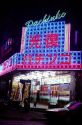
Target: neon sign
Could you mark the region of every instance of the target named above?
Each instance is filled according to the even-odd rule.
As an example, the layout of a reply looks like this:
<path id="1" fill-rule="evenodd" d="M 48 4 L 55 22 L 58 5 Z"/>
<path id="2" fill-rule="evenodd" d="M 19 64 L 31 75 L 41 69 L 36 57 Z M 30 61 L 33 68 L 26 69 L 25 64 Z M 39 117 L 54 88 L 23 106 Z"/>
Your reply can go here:
<path id="1" fill-rule="evenodd" d="M 2 64 L 3 68 L 2 74 L 3 72 L 4 74 L 10 70 L 20 69 L 23 70 L 45 70 L 81 70 L 82 66 L 82 56 L 81 58 L 82 52 L 80 51 L 70 51 L 70 23 L 69 25 L 65 24 L 65 21 L 60 21 L 54 22 L 47 20 L 49 21 L 43 24 L 41 22 L 40 24 L 35 26 L 33 25 L 32 24 L 29 28 L 27 27 L 22 30 L 24 31 L 23 34 L 21 44 L 21 48 L 20 53 L 16 53 Z"/>
<path id="2" fill-rule="evenodd" d="M 31 25 L 28 29 L 28 26 L 25 31 L 25 41 L 24 50 L 22 54 L 17 54 L 17 68 L 20 69 L 54 69 L 69 69 L 80 69 L 81 67 L 81 52 L 79 51 L 70 51 L 70 25 L 65 24 L 65 21 L 62 21 L 52 22 L 49 21 L 43 24 L 39 23 L 41 24 L 35 26 Z M 66 47 L 68 44 L 68 48 Z M 66 30 L 66 35 L 65 33 Z"/>
<path id="3" fill-rule="evenodd" d="M 64 18 L 66 15 L 65 11 L 64 13 L 63 11 L 61 14 L 59 9 L 55 16 L 51 17 L 49 14 L 49 17 L 46 13 L 42 20 L 37 21 L 33 22 L 33 20 L 30 20 L 25 23 L 25 24 L 27 27 L 32 25 L 35 26 L 42 23 L 46 23 L 50 21 L 54 21 L 58 19 Z"/>
<path id="4" fill-rule="evenodd" d="M 26 27 L 23 27 L 22 30 L 22 34 L 21 41 L 21 45 L 20 52 L 23 53 L 24 53 L 25 40 L 26 32 Z"/>
<path id="5" fill-rule="evenodd" d="M 63 59 L 58 63 L 61 64 L 71 64 L 71 54 L 61 54 L 60 56 L 57 54 L 53 55 L 51 54 L 47 54 L 47 56 L 45 56 L 42 54 L 36 54 L 35 59 L 33 55 L 24 55 L 23 59 L 21 63 L 22 64 L 31 64 L 29 65 L 34 64 L 44 64 L 44 60 L 45 61 L 48 63 L 45 65 L 49 65 L 54 64 L 52 65 L 57 64 L 58 60 L 58 58 L 62 59 L 61 58 Z M 66 61 L 63 60 L 66 58 Z"/>
<path id="6" fill-rule="evenodd" d="M 57 34 L 49 33 L 51 34 L 47 34 L 45 38 L 45 42 L 46 48 L 53 47 L 57 47 L 58 45 L 58 34 Z M 30 38 L 30 46 L 28 47 L 33 48 L 34 45 L 36 48 L 41 48 L 41 39 L 40 41 L 41 37 L 40 34 L 37 34 L 33 36 L 30 36 L 31 40 Z"/>

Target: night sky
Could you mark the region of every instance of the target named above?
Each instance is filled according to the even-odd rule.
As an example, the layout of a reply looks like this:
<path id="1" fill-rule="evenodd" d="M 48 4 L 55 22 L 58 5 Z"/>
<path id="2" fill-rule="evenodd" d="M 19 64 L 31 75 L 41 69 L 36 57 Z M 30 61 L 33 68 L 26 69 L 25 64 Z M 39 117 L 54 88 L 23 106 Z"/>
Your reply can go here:
<path id="1" fill-rule="evenodd" d="M 82 10 L 81 1 L 79 0 L 73 0 L 75 1 L 69 0 L 25 0 L 19 1 L 17 0 L 17 2 L 13 1 L 10 2 L 9 0 L 3 0 L 1 4 L 0 2 L 0 43 L 2 43 L 6 38 L 7 37 L 13 37 L 17 40 L 15 41 L 20 41 L 21 35 L 21 30 L 23 25 L 24 27 L 25 22 L 31 19 L 35 21 L 35 20 L 39 20 L 43 18 L 45 14 L 49 14 L 53 17 L 60 8 L 61 12 L 66 12 L 67 14 L 66 18 L 68 22 L 71 22 L 74 26 L 74 27 L 80 31 L 82 30 L 82 16 L 81 12 Z"/>

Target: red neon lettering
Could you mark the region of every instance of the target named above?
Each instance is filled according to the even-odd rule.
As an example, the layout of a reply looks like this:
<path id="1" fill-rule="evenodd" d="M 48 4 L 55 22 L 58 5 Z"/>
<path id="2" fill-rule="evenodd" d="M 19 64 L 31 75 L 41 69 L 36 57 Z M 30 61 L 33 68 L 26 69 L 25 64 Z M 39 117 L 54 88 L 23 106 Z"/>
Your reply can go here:
<path id="1" fill-rule="evenodd" d="M 24 60 L 23 58 L 22 64 L 26 64 L 26 61 L 28 56 L 26 55 L 24 55 Z"/>
<path id="2" fill-rule="evenodd" d="M 28 58 L 29 64 L 32 64 L 32 55 L 28 55 Z"/>
<path id="3" fill-rule="evenodd" d="M 5 63 L 2 64 L 3 70 L 5 69 Z"/>
<path id="4" fill-rule="evenodd" d="M 62 61 L 60 64 L 71 64 L 71 55 L 69 54 L 61 54 L 61 57 L 66 58 L 67 58 L 67 61 L 65 62 Z M 64 59 L 63 58 L 63 60 L 64 60 Z"/>
<path id="5" fill-rule="evenodd" d="M 22 64 L 26 64 L 27 63 L 27 59 L 31 65 L 32 61 L 32 55 L 24 55 L 24 60 L 23 58 Z"/>
<path id="6" fill-rule="evenodd" d="M 9 68 L 12 64 L 12 59 L 13 58 L 9 59 Z"/>
<path id="7" fill-rule="evenodd" d="M 36 62 L 37 64 L 41 63 L 41 62 L 43 59 L 43 55 L 42 54 L 38 54 L 37 56 L 36 54 Z"/>
<path id="8" fill-rule="evenodd" d="M 8 61 L 5 61 L 3 64 L 3 69 L 4 71 L 7 67 L 8 69 Z"/>
<path id="9" fill-rule="evenodd" d="M 57 47 L 58 45 L 58 34 L 49 34 L 46 36 L 46 40 L 45 43 L 46 41 L 46 46 L 47 48 L 52 47 Z"/>
<path id="10" fill-rule="evenodd" d="M 57 58 L 57 54 L 53 56 L 51 55 L 53 54 L 48 54 L 48 57 L 52 58 L 50 62 L 48 63 L 51 64 L 55 63 L 55 62 Z"/>
<path id="11" fill-rule="evenodd" d="M 29 37 L 31 38 L 30 43 L 30 47 L 31 49 L 34 45 L 36 48 L 41 48 L 41 46 L 40 41 L 41 43 L 40 39 L 40 35 L 38 33 L 37 35 L 31 36 Z"/>

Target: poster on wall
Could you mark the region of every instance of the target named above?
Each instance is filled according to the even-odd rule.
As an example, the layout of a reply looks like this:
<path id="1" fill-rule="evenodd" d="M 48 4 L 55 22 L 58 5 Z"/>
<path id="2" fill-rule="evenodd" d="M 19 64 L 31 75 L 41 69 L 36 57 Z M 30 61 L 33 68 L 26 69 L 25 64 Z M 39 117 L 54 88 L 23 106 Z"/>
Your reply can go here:
<path id="1" fill-rule="evenodd" d="M 24 84 L 23 95 L 23 102 L 25 99 L 29 99 L 30 97 L 30 84 L 26 83 Z"/>
<path id="2" fill-rule="evenodd" d="M 14 82 L 12 85 L 11 99 L 13 101 L 24 101 L 24 99 L 29 98 L 30 98 L 30 83 L 25 83 L 23 84 L 19 82 Z"/>
<path id="3" fill-rule="evenodd" d="M 22 91 L 23 85 L 20 83 L 15 83 L 11 85 L 13 86 L 12 87 L 11 98 L 12 101 L 22 101 Z"/>
<path id="4" fill-rule="evenodd" d="M 51 85 L 51 96 L 54 97 L 61 97 L 59 98 L 65 97 L 70 98 L 70 83 L 68 83 L 64 84 L 66 83 L 62 84 Z"/>
<path id="5" fill-rule="evenodd" d="M 57 85 L 51 85 L 51 94 L 52 98 L 53 96 L 57 97 L 58 96 L 59 88 L 59 84 L 55 84 Z"/>
<path id="6" fill-rule="evenodd" d="M 48 94 L 49 90 L 48 92 L 49 88 L 49 85 L 41 85 L 41 87 L 40 94 L 43 95 L 48 95 Z"/>
<path id="7" fill-rule="evenodd" d="M 62 96 L 70 96 L 70 84 L 66 83 L 67 84 L 60 84 L 59 89 L 59 95 Z"/>

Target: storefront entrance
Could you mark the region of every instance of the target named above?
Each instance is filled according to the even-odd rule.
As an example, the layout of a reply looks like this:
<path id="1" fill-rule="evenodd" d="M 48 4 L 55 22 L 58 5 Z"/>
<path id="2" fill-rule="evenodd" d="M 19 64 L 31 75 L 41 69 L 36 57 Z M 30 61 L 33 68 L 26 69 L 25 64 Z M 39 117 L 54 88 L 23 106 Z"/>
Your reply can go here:
<path id="1" fill-rule="evenodd" d="M 20 107 L 23 107 L 26 108 L 27 107 L 27 108 L 30 108 L 30 88 L 31 88 L 31 80 L 24 80 L 24 79 L 20 79 L 20 81 L 17 83 L 17 82 L 15 82 L 12 84 L 11 100 L 12 100 L 12 102 L 14 102 L 15 104 L 17 103 Z M 18 103 L 17 102 L 18 102 Z"/>
<path id="2" fill-rule="evenodd" d="M 18 77 L 16 74 L 13 78 L 12 89 L 13 94 L 11 95 L 14 95 L 12 99 L 15 100 L 23 101 L 23 103 L 25 98 L 29 98 L 29 103 L 34 103 L 34 101 L 36 97 L 37 91 L 39 91 L 39 101 L 38 103 L 45 105 L 50 105 L 48 104 L 56 105 L 60 100 L 62 101 L 69 102 L 70 100 L 70 95 L 71 89 L 70 87 L 71 85 L 74 81 L 74 76 L 72 74 L 74 73 L 71 71 L 31 71 L 31 72 L 23 74 L 19 74 Z M 30 80 L 27 80 L 28 79 Z M 19 94 L 16 94 L 17 93 Z"/>

